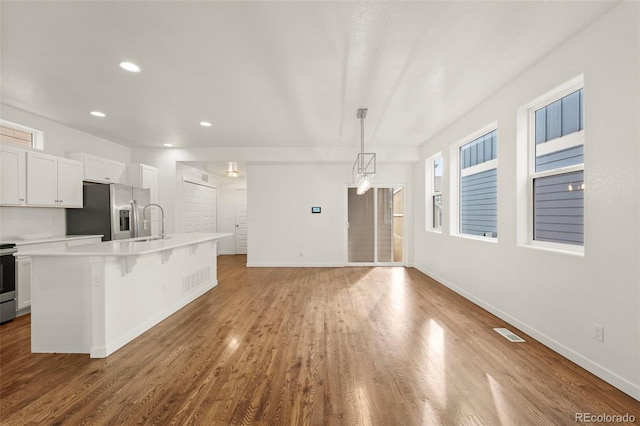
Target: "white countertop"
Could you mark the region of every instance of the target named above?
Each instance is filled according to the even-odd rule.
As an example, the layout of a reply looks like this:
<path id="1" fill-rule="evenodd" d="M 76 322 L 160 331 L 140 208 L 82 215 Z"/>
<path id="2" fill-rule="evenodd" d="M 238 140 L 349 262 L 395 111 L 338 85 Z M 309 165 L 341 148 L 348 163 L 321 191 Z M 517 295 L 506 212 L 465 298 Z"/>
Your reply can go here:
<path id="1" fill-rule="evenodd" d="M 103 235 L 81 235 L 53 236 L 46 234 L 36 234 L 38 235 L 42 235 L 41 237 L 35 236 L 35 238 L 23 238 L 15 237 L 0 241 L 1 244 L 15 244 L 19 247 L 26 246 L 32 244 L 39 244 L 43 243 L 56 242 L 67 241 L 91 238 L 95 238 L 97 237 L 102 238 Z"/>
<path id="2" fill-rule="evenodd" d="M 181 247 L 218 239 L 233 235 L 230 233 L 180 233 L 167 235 L 167 239 L 157 239 L 149 241 L 138 241 L 142 238 L 127 240 L 119 240 L 55 249 L 47 249 L 30 251 L 26 250 L 20 250 L 20 256 L 29 256 L 33 257 L 42 256 L 114 256 L 119 257 L 136 256 L 159 252 Z"/>

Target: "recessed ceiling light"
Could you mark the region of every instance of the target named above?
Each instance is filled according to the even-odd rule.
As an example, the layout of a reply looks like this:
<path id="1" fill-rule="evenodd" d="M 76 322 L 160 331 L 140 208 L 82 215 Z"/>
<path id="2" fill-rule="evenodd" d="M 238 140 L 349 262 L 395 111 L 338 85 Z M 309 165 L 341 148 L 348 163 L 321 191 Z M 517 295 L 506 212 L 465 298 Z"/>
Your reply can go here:
<path id="1" fill-rule="evenodd" d="M 127 71 L 137 73 L 141 71 L 140 67 L 137 65 L 133 63 L 129 62 L 122 62 L 119 64 L 121 68 Z"/>
<path id="2" fill-rule="evenodd" d="M 106 114 L 99 111 L 91 111 L 91 113 L 90 114 L 97 117 L 105 117 L 106 115 Z"/>
<path id="3" fill-rule="evenodd" d="M 168 143 L 164 143 L 164 146 L 167 147 L 172 147 L 175 145 Z"/>
<path id="4" fill-rule="evenodd" d="M 201 126 L 206 127 L 210 127 L 213 125 L 209 122 L 205 121 L 201 121 L 200 124 Z"/>

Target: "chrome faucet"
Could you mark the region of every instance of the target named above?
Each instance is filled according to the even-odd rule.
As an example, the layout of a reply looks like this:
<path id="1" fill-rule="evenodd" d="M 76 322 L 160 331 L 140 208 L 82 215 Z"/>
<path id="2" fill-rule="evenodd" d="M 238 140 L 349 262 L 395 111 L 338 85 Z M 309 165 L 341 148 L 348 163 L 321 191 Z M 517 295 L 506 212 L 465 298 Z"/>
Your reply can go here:
<path id="1" fill-rule="evenodd" d="M 165 231 L 165 216 L 163 208 L 158 204 L 152 203 L 150 203 L 143 208 L 143 212 L 142 213 L 144 219 L 144 214 L 147 208 L 153 206 L 155 206 L 159 208 L 161 212 L 161 228 L 160 237 L 164 240 L 166 236 Z M 146 226 L 147 220 L 143 220 L 143 229 L 147 229 Z"/>

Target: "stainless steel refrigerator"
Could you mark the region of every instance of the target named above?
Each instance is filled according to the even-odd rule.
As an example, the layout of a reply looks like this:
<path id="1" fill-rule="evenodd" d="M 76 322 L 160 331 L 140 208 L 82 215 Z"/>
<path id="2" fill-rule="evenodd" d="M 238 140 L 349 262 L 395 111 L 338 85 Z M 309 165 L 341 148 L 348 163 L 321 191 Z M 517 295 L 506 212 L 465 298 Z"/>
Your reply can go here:
<path id="1" fill-rule="evenodd" d="M 143 208 L 150 203 L 150 190 L 118 184 L 101 184 L 85 182 L 83 186 L 83 209 L 66 209 L 66 235 L 103 235 L 103 241 L 133 238 L 151 235 L 150 227 L 143 227 Z"/>

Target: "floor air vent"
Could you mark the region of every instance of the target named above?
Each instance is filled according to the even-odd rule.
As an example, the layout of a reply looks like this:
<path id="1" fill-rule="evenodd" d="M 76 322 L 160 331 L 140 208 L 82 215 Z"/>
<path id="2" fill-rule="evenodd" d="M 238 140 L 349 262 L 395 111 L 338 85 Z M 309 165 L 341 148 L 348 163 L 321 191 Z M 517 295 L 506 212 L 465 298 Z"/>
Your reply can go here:
<path id="1" fill-rule="evenodd" d="M 512 342 L 524 342 L 526 341 L 509 330 L 505 328 L 494 328 L 495 331 L 503 336 L 507 339 Z"/>

